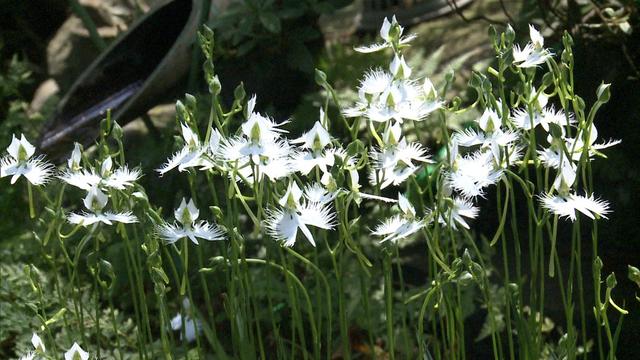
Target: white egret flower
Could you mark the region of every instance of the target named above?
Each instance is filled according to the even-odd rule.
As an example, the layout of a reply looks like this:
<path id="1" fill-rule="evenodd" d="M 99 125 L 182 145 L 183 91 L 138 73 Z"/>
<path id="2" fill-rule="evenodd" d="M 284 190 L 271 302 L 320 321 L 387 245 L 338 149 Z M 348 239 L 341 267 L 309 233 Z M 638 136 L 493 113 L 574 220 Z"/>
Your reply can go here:
<path id="1" fill-rule="evenodd" d="M 514 131 L 502 129 L 500 119 L 497 114 L 492 110 L 486 109 L 482 116 L 478 121 L 483 133 L 472 129 L 468 129 L 458 132 L 453 135 L 459 146 L 468 147 L 479 145 L 481 150 L 489 150 L 493 156 L 496 163 L 500 163 L 501 155 L 504 151 L 503 149 L 514 143 L 518 140 L 518 134 Z"/>
<path id="2" fill-rule="evenodd" d="M 78 142 L 74 143 L 74 149 L 71 154 L 70 158 L 67 160 L 68 170 L 73 173 L 74 173 L 78 172 L 82 170 L 81 163 L 81 159 L 82 155 L 81 146 Z"/>
<path id="3" fill-rule="evenodd" d="M 183 332 L 181 331 L 183 323 L 185 327 L 184 333 L 184 337 L 187 342 L 192 342 L 196 340 L 197 333 L 201 332 L 201 325 L 199 320 L 197 321 L 188 316 L 184 316 L 180 314 L 178 314 L 171 319 L 170 323 L 172 330 L 176 331 L 180 331 L 180 339 L 183 340 Z"/>
<path id="4" fill-rule="evenodd" d="M 42 185 L 46 183 L 54 172 L 54 167 L 44 160 L 44 155 L 33 157 L 35 153 L 35 147 L 29 143 L 23 133 L 19 140 L 13 135 L 12 140 L 7 149 L 8 155 L 0 159 L 0 177 L 11 176 L 11 184 L 14 184 L 20 176 L 24 176 L 32 185 Z"/>
<path id="5" fill-rule="evenodd" d="M 40 353 L 44 353 L 46 352 L 46 348 L 40 337 L 35 333 L 33 333 L 31 340 L 32 344 L 37 352 Z"/>
<path id="6" fill-rule="evenodd" d="M 102 163 L 98 174 L 93 170 L 88 170 L 70 169 L 62 174 L 59 178 L 67 183 L 71 185 L 87 191 L 94 187 L 99 187 L 103 189 L 112 188 L 112 189 L 123 190 L 128 187 L 132 187 L 134 182 L 141 178 L 141 173 L 139 169 L 130 170 L 126 165 L 113 170 L 113 162 L 111 157 L 107 157 Z"/>
<path id="7" fill-rule="evenodd" d="M 308 198 L 303 199 L 303 193 L 295 182 L 291 182 L 285 194 L 279 201 L 281 208 L 277 209 L 268 210 L 267 218 L 265 224 L 269 234 L 275 239 L 284 243 L 283 245 L 289 247 L 294 245 L 298 231 L 299 229 L 310 243 L 315 247 L 315 240 L 308 226 L 312 226 L 327 230 L 333 229 L 335 215 L 325 203 L 312 201 Z"/>
<path id="8" fill-rule="evenodd" d="M 397 38 L 399 44 L 402 45 L 409 43 L 417 36 L 413 34 L 403 37 L 402 34 L 404 29 L 398 23 L 394 14 L 392 18 L 391 22 L 385 17 L 380 31 L 380 35 L 384 42 L 380 43 L 376 43 L 366 46 L 355 47 L 354 50 L 361 53 L 370 53 L 393 47 L 393 43 Z"/>
<path id="9" fill-rule="evenodd" d="M 564 134 L 564 127 L 575 122 L 575 120 L 572 114 L 566 115 L 562 109 L 555 110 L 554 106 L 550 106 L 546 107 L 543 107 L 541 111 L 534 110 L 531 115 L 525 108 L 519 108 L 514 110 L 511 116 L 512 123 L 518 128 L 525 130 L 530 130 L 537 127 L 539 124 L 547 133 L 550 131 L 549 124 L 555 124 L 559 126 Z"/>
<path id="10" fill-rule="evenodd" d="M 554 139 L 549 135 L 548 140 L 551 145 L 537 152 L 545 167 L 558 169 L 562 160 L 569 158 L 568 153 L 571 152 L 570 160 L 575 162 L 579 161 L 585 148 L 585 143 L 581 135 L 575 138 L 569 138 L 563 137 L 559 139 Z M 598 133 L 596 127 L 592 124 L 587 147 L 587 155 L 589 160 L 600 150 L 619 144 L 622 140 L 609 140 L 603 143 L 596 143 Z"/>
<path id="11" fill-rule="evenodd" d="M 290 159 L 291 152 L 291 148 L 286 139 L 277 139 L 273 141 L 268 141 L 256 143 L 244 137 L 234 137 L 236 138 L 226 139 L 221 146 L 220 153 L 225 161 L 226 171 L 232 176 L 234 170 L 250 183 L 253 183 L 255 174 L 259 182 L 265 175 L 272 181 L 288 176 L 293 171 Z"/>
<path id="12" fill-rule="evenodd" d="M 398 240 L 406 238 L 423 228 L 425 224 L 423 220 L 416 219 L 416 212 L 414 207 L 410 203 L 406 197 L 399 193 L 398 196 L 398 204 L 401 214 L 390 217 L 378 224 L 372 235 L 383 237 L 380 242 L 390 241 L 396 243 Z"/>
<path id="13" fill-rule="evenodd" d="M 606 214 L 610 213 L 609 203 L 604 200 L 594 198 L 593 194 L 589 196 L 583 196 L 569 193 L 565 195 L 558 195 L 544 194 L 539 196 L 543 206 L 545 208 L 552 213 L 562 218 L 568 218 L 572 221 L 576 221 L 576 211 L 581 213 L 592 219 L 599 217 L 607 218 Z"/>
<path id="14" fill-rule="evenodd" d="M 354 106 L 343 111 L 344 116 L 349 117 L 363 116 L 371 121 L 386 122 L 392 119 L 398 122 L 409 120 L 420 121 L 425 119 L 428 115 L 442 106 L 442 101 L 438 100 L 433 86 L 419 86 L 410 80 L 393 80 L 393 75 L 382 70 L 377 69 L 367 72 L 359 87 L 359 99 Z M 406 69 L 402 72 L 410 72 L 410 69 Z"/>
<path id="15" fill-rule="evenodd" d="M 390 65 L 390 71 L 396 79 L 407 79 L 411 77 L 412 70 L 405 61 L 404 56 L 399 56 L 396 53 Z"/>
<path id="16" fill-rule="evenodd" d="M 19 360 L 34 360 L 36 355 L 34 352 L 30 351 L 28 353 L 20 357 Z"/>
<path id="17" fill-rule="evenodd" d="M 137 219 L 130 211 L 122 213 L 103 212 L 104 207 L 107 205 L 108 200 L 108 196 L 101 191 L 98 187 L 92 187 L 83 201 L 84 205 L 89 212 L 84 212 L 80 214 L 76 213 L 71 213 L 68 218 L 68 221 L 73 224 L 81 225 L 86 227 L 93 224 L 101 222 L 108 225 L 112 225 L 113 222 L 130 223 L 134 223 L 138 221 Z"/>
<path id="18" fill-rule="evenodd" d="M 337 195 L 337 191 L 330 192 L 324 187 L 319 183 L 313 183 L 305 186 L 304 191 L 304 196 L 310 203 L 314 203 L 323 205 L 328 203 L 332 201 Z"/>
<path id="19" fill-rule="evenodd" d="M 483 151 L 477 151 L 469 155 L 463 157 L 459 156 L 452 156 L 453 168 L 451 172 L 447 173 L 446 178 L 449 186 L 453 189 L 460 192 L 465 198 L 471 198 L 479 196 L 484 196 L 484 188 L 498 182 L 503 173 L 502 169 L 496 167 L 491 152 Z"/>
<path id="20" fill-rule="evenodd" d="M 479 212 L 479 208 L 474 205 L 471 201 L 463 198 L 455 197 L 453 200 L 453 204 L 445 213 L 441 214 L 438 220 L 441 224 L 449 224 L 455 231 L 457 228 L 456 223 L 466 229 L 470 229 L 470 227 L 464 218 L 471 219 L 475 219 Z"/>
<path id="21" fill-rule="evenodd" d="M 73 345 L 64 355 L 64 359 L 67 360 L 88 360 L 89 358 L 89 353 L 85 351 L 84 351 L 75 341 Z"/>
<path id="22" fill-rule="evenodd" d="M 197 319 L 196 320 L 192 319 L 189 315 L 184 316 L 179 313 L 171 319 L 170 324 L 172 330 L 177 331 L 182 329 L 183 323 L 185 327 L 184 332 L 184 339 L 188 342 L 192 342 L 196 340 L 196 336 L 201 332 L 201 321 Z M 183 307 L 185 312 L 189 311 L 190 305 L 188 298 L 183 299 Z M 180 339 L 183 340 L 183 332 L 180 331 Z"/>
<path id="23" fill-rule="evenodd" d="M 161 238 L 168 244 L 173 243 L 185 237 L 190 239 L 194 244 L 199 245 L 198 238 L 210 241 L 224 240 L 224 232 L 217 225 L 209 223 L 203 220 L 197 221 L 199 215 L 199 211 L 191 198 L 188 202 L 183 198 L 179 207 L 174 211 L 174 216 L 177 221 L 172 224 L 168 223 L 161 224 L 158 228 L 158 232 Z"/>
<path id="24" fill-rule="evenodd" d="M 544 62 L 553 55 L 548 49 L 544 48 L 544 39 L 538 31 L 531 25 L 529 25 L 530 38 L 531 40 L 522 50 L 518 44 L 514 45 L 513 52 L 514 64 L 519 67 L 524 68 L 536 67 Z"/>
<path id="25" fill-rule="evenodd" d="M 384 135 L 384 139 L 386 146 L 381 149 L 375 149 L 371 151 L 370 156 L 372 165 L 369 177 L 371 184 L 375 186 L 379 184 L 382 189 L 392 184 L 397 186 L 403 182 L 411 175 L 416 172 L 420 167 L 413 162 L 420 162 L 427 163 L 432 162 L 426 153 L 426 149 L 420 144 L 416 142 L 411 143 L 407 143 L 405 139 L 401 137 L 401 131 L 400 124 L 394 123 Z"/>
<path id="26" fill-rule="evenodd" d="M 331 143 L 332 138 L 328 132 L 323 126 L 320 121 L 316 121 L 312 129 L 297 139 L 290 141 L 295 144 L 300 144 L 301 150 L 297 152 L 292 156 L 291 163 L 292 168 L 303 175 L 307 175 L 316 167 L 322 172 L 323 176 L 328 173 L 328 168 L 334 165 L 336 152 L 333 148 L 327 148 Z M 324 112 L 322 108 L 320 110 L 320 120 L 324 119 Z"/>
<path id="27" fill-rule="evenodd" d="M 182 122 L 181 127 L 181 132 L 184 142 L 184 147 L 172 155 L 165 164 L 156 170 L 161 175 L 163 175 L 169 171 L 177 167 L 180 172 L 182 172 L 189 168 L 200 166 L 202 165 L 201 157 L 207 150 L 207 146 L 200 140 L 195 132 L 186 124 Z"/>

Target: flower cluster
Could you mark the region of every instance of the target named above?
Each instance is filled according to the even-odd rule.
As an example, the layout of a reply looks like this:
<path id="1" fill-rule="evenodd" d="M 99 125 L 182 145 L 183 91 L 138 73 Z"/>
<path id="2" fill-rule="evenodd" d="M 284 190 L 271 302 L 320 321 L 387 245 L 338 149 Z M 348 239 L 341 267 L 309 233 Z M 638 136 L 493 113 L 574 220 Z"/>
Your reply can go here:
<path id="1" fill-rule="evenodd" d="M 26 354 L 20 357 L 20 360 L 32 360 L 48 358 L 50 357 L 44 357 L 47 355 L 45 344 L 37 333 L 33 333 L 31 340 L 31 342 L 34 348 L 34 351 L 30 351 Z M 87 360 L 90 358 L 90 354 L 79 346 L 75 341 L 72 346 L 64 354 L 64 360 Z"/>

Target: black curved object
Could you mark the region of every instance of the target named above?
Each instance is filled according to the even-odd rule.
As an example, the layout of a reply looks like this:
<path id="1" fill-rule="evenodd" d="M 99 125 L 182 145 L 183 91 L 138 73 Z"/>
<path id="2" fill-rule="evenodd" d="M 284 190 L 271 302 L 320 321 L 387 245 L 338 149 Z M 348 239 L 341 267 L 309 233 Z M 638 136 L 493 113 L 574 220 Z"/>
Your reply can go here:
<path id="1" fill-rule="evenodd" d="M 129 30 L 94 61 L 75 82 L 59 104 L 54 116 L 46 124 L 39 143 L 40 148 L 54 160 L 71 150 L 73 141 L 87 145 L 94 142 L 99 133 L 99 121 L 105 117 L 107 109 L 111 109 L 112 118 L 122 125 L 126 124 L 158 103 L 161 98 L 184 78 L 189 69 L 192 51 L 191 49 L 199 23 L 202 2 L 198 0 L 174 0 L 165 2 L 150 11 L 132 25 Z"/>

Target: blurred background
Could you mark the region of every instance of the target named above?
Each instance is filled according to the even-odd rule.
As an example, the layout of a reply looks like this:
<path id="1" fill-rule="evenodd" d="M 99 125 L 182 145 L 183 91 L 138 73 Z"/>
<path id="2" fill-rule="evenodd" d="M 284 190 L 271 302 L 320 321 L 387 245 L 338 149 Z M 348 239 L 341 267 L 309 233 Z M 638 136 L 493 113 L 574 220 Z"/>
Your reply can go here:
<path id="1" fill-rule="evenodd" d="M 534 24 L 546 38 L 545 45 L 558 50 L 565 30 L 573 36 L 576 65 L 576 91 L 591 105 L 595 99 L 595 90 L 601 82 L 613 83 L 611 100 L 600 112 L 596 122 L 601 138 L 622 139 L 622 144 L 607 152 L 609 159 L 594 161 L 595 189 L 615 209 L 609 220 L 600 222 L 601 249 L 605 273 L 615 272 L 619 281 L 613 296 L 630 311 L 620 341 L 619 359 L 640 358 L 640 303 L 636 299 L 640 288 L 627 278 L 627 264 L 640 267 L 640 40 L 640 0 L 220 0 L 175 0 L 162 27 L 153 34 L 152 48 L 176 45 L 185 69 L 179 74 L 163 71 L 151 72 L 157 92 L 142 99 L 140 109 L 118 120 L 125 124 L 130 166 L 141 166 L 147 175 L 157 168 L 171 150 L 175 121 L 174 102 L 186 93 L 207 93 L 206 85 L 202 79 L 202 57 L 195 43 L 195 32 L 176 37 L 189 21 L 208 24 L 216 33 L 216 71 L 223 85 L 223 95 L 231 103 L 235 86 L 242 81 L 248 94 L 258 93 L 259 108 L 281 120 L 292 118 L 290 132 L 295 136 L 316 121 L 318 106 L 323 103 L 323 95 L 314 81 L 314 67 L 323 70 L 345 104 L 357 98 L 355 87 L 364 70 L 384 64 L 385 54 L 365 55 L 353 52 L 353 45 L 374 41 L 383 18 L 395 14 L 407 33 L 419 35 L 405 54 L 417 77 L 429 76 L 437 85 L 451 69 L 456 73 L 454 92 L 470 105 L 474 93 L 468 93 L 466 85 L 472 71 L 483 71 L 495 61 L 487 31 L 490 24 L 501 30 L 510 23 L 523 42 L 528 36 L 528 24 Z M 66 120 L 60 117 L 60 104 L 89 65 L 139 22 L 145 22 L 152 10 L 169 2 L 156 0 L 0 0 L 0 149 L 9 145 L 11 134 L 23 132 L 33 139 L 39 139 L 55 118 L 64 125 Z M 19 188 L 3 187 L 0 193 L 0 297 L 4 305 L 23 297 L 25 280 L 19 269 L 35 257 L 23 240 L 32 235 L 27 227 L 26 194 Z M 130 85 L 142 80 L 133 77 L 138 66 L 148 66 L 150 59 L 138 48 L 124 46 L 120 53 L 125 66 L 101 69 L 100 88 L 111 90 L 97 95 L 106 98 L 118 93 L 117 84 Z M 14 346 L 16 337 L 30 327 L 30 309 L 18 303 L 13 308 L 0 307 L 0 358 Z M 177 177 L 165 176 L 162 187 L 151 174 L 142 180 L 154 203 L 171 206 L 172 187 L 184 186 Z M 491 201 L 481 205 L 483 218 L 476 222 L 477 232 L 489 233 L 495 224 Z M 462 126 L 474 116 L 473 112 L 451 119 L 451 128 Z M 438 149 L 438 134 L 428 134 L 429 148 Z M 65 102 L 84 102 L 82 96 Z M 588 241 L 582 254 L 590 254 Z M 158 57 L 168 56 L 160 51 Z"/>

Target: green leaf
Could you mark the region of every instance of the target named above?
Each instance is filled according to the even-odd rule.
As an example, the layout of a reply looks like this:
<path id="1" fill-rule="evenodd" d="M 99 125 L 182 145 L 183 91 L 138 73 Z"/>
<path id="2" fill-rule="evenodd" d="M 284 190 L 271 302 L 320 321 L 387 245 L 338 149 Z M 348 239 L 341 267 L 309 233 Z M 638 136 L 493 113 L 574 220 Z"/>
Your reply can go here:
<path id="1" fill-rule="evenodd" d="M 274 13 L 268 12 L 267 13 L 263 13 L 259 14 L 259 18 L 264 27 L 270 32 L 277 34 L 280 33 L 281 29 L 281 23 L 280 18 L 277 17 Z"/>

